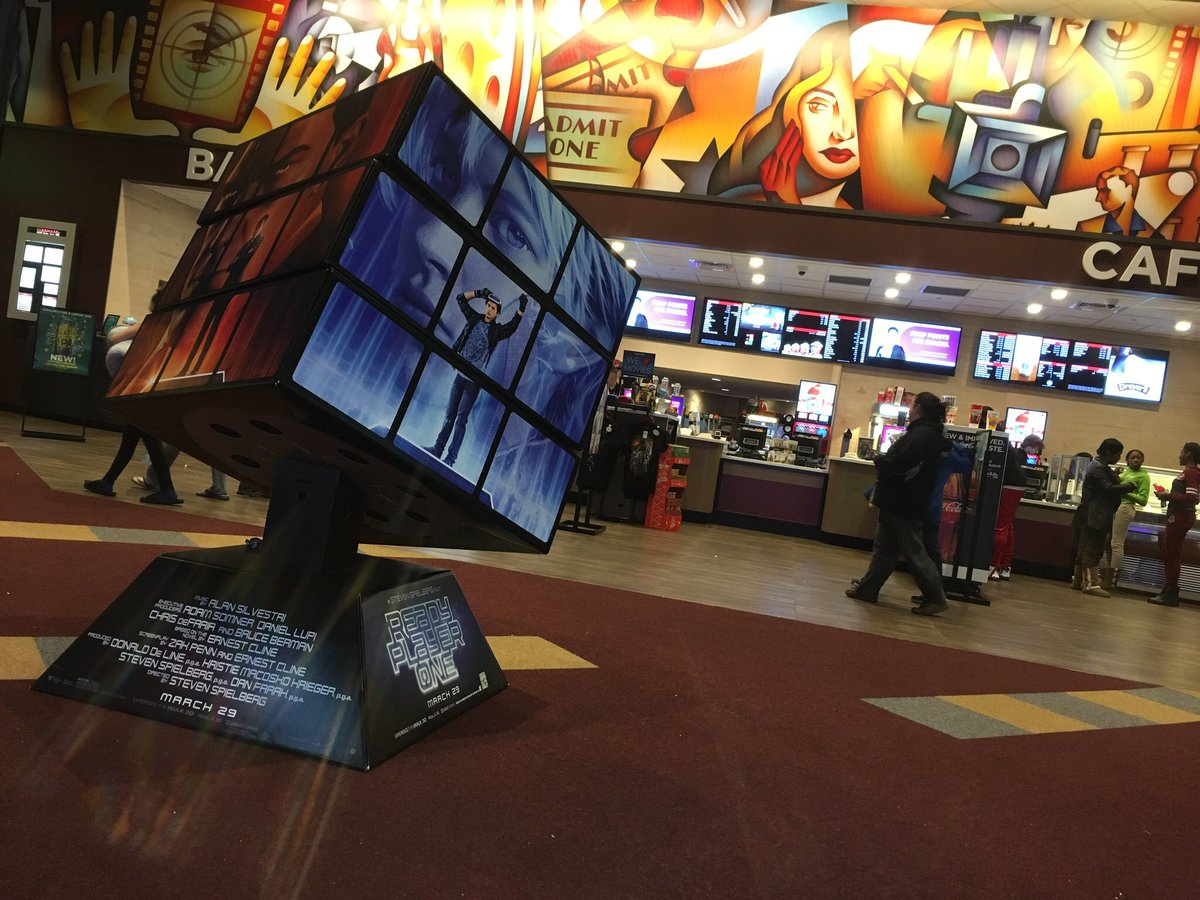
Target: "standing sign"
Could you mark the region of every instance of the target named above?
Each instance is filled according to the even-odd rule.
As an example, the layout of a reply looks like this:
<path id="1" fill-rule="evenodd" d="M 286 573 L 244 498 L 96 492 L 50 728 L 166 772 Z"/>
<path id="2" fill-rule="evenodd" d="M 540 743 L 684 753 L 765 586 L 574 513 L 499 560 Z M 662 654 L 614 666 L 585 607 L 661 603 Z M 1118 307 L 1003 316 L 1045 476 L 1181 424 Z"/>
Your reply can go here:
<path id="1" fill-rule="evenodd" d="M 942 575 L 949 581 L 958 582 L 960 598 L 985 603 L 978 595 L 978 587 L 988 576 L 1007 451 L 1007 434 L 1000 432 L 946 425 L 945 434 L 950 440 L 966 448 L 973 454 L 975 461 L 972 471 L 966 475 L 953 475 L 946 483 L 943 496 L 943 510 L 939 530 L 939 544 L 942 556 Z"/>
<path id="2" fill-rule="evenodd" d="M 93 340 L 94 322 L 93 315 L 44 307 L 38 313 L 32 366 L 35 370 L 85 376 L 90 374 Z"/>
<path id="3" fill-rule="evenodd" d="M 237 547 L 160 555 L 49 667 L 33 688 L 189 727 L 308 754 L 363 769 L 370 768 L 508 685 L 453 576 L 444 570 L 357 555 L 351 569 L 301 579 L 256 569 L 254 551 Z"/>

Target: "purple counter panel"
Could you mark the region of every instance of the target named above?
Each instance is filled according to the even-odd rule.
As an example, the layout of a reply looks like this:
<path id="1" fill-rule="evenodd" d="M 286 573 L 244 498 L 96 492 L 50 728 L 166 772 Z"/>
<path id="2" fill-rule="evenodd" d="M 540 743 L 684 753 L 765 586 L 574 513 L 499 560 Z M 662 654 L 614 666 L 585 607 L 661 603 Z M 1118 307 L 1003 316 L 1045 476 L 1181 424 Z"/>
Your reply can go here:
<path id="1" fill-rule="evenodd" d="M 824 473 L 811 472 L 795 467 L 788 467 L 731 459 L 724 459 L 717 493 L 716 512 L 774 520 L 797 525 L 818 527 L 821 519 L 826 477 Z"/>

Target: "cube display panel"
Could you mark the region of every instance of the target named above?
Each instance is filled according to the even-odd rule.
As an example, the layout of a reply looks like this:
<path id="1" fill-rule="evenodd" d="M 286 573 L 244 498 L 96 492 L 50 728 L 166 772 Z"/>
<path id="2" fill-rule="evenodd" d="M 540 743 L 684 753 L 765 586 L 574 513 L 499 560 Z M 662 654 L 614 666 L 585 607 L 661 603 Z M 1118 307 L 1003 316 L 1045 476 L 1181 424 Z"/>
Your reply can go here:
<path id="1" fill-rule="evenodd" d="M 235 477 L 269 486 L 276 461 L 291 458 L 334 467 L 352 478 L 367 499 L 360 539 L 386 543 L 507 550 L 548 550 L 586 430 L 639 281 L 536 171 L 434 66 L 426 66 L 401 85 L 380 84 L 242 147 L 153 313 L 147 317 L 109 393 L 123 416 Z"/>

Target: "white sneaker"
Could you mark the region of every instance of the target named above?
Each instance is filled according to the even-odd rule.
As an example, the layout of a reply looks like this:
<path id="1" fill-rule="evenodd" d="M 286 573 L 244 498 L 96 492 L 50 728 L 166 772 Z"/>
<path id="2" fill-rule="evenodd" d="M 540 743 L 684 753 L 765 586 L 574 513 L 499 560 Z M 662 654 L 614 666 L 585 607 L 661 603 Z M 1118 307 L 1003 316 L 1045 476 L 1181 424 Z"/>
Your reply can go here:
<path id="1" fill-rule="evenodd" d="M 990 572 L 989 576 L 989 580 L 993 581 L 997 581 L 1001 580 L 1001 569 L 993 568 Z"/>
<path id="2" fill-rule="evenodd" d="M 1007 568 L 1004 568 L 999 571 L 999 579 L 1003 581 L 1010 580 L 1011 576 L 1011 569 Z"/>

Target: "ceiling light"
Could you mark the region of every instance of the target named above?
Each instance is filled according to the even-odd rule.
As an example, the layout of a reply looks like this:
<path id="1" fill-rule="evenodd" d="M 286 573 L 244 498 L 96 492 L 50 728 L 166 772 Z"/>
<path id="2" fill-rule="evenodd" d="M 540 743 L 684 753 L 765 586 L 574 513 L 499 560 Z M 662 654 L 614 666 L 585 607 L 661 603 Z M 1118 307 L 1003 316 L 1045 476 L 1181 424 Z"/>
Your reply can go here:
<path id="1" fill-rule="evenodd" d="M 762 273 L 754 273 L 751 280 L 755 284 L 762 284 L 765 280 L 765 275 Z"/>
<path id="2" fill-rule="evenodd" d="M 731 390 L 730 389 L 726 387 L 722 387 L 721 390 L 721 391 L 725 392 L 729 392 Z"/>
<path id="3" fill-rule="evenodd" d="M 1036 303 L 1032 303 L 1027 306 L 1027 312 L 1032 315 L 1036 315 L 1042 312 L 1043 308 L 1042 304 Z"/>
<path id="4" fill-rule="evenodd" d="M 900 293 L 898 289 L 893 287 L 889 287 L 884 292 L 884 296 L 889 299 L 895 299 Z"/>
<path id="5" fill-rule="evenodd" d="M 1180 320 L 1175 323 L 1174 329 L 1179 332 L 1185 332 L 1191 330 L 1192 324 L 1190 321 Z"/>
<path id="6" fill-rule="evenodd" d="M 1050 294 L 1051 299 L 1056 300 L 1065 300 L 1070 293 L 1065 289 L 1057 288 L 1051 291 Z"/>
<path id="7" fill-rule="evenodd" d="M 907 272 L 897 272 L 894 279 L 897 284 L 906 284 L 910 282 L 911 278 L 911 274 Z"/>
<path id="8" fill-rule="evenodd" d="M 760 268 L 764 265 L 764 260 L 760 257 L 755 256 L 749 259 L 749 264 L 751 268 Z"/>
<path id="9" fill-rule="evenodd" d="M 625 248 L 625 242 L 618 240 L 614 240 L 610 242 L 610 245 L 614 251 L 618 253 L 622 252 Z"/>
<path id="10" fill-rule="evenodd" d="M 635 269 L 637 265 L 637 261 L 632 258 L 628 258 L 624 261 L 628 269 Z"/>
<path id="11" fill-rule="evenodd" d="M 722 380 L 718 377 L 711 377 L 711 380 L 715 382 L 719 382 Z"/>

